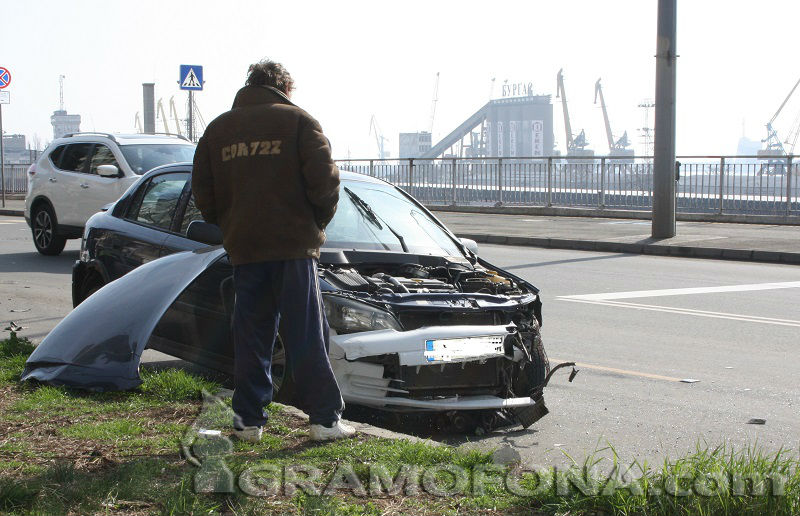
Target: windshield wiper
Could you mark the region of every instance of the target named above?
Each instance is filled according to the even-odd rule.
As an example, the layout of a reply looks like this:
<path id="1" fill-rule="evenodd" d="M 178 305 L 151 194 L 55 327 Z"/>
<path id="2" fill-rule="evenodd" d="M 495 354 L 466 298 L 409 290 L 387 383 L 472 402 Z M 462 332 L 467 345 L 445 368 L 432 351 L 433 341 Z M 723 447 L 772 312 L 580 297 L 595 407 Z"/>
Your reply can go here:
<path id="1" fill-rule="evenodd" d="M 383 219 L 375 213 L 368 203 L 347 187 L 343 187 L 345 191 L 354 203 L 370 222 L 371 222 L 379 229 L 383 229 L 384 226 L 395 236 L 400 243 L 404 252 L 409 252 L 408 248 L 403 237 L 396 231 Z M 383 226 L 381 224 L 383 221 Z"/>

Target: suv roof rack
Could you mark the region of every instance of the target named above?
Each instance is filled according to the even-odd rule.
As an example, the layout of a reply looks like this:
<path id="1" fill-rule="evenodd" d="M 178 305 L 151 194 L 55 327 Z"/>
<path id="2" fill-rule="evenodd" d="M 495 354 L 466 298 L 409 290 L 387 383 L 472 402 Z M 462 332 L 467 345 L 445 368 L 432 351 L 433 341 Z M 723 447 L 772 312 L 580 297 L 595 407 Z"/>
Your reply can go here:
<path id="1" fill-rule="evenodd" d="M 139 134 L 154 135 L 164 135 L 171 136 L 182 139 L 186 141 L 190 141 L 189 138 L 181 134 L 170 133 L 164 132 L 155 132 L 153 133 L 141 133 Z"/>
<path id="2" fill-rule="evenodd" d="M 106 137 L 116 142 L 116 138 L 112 134 L 108 133 L 92 131 L 88 131 L 86 132 L 80 132 L 68 133 L 62 136 L 63 138 L 67 138 L 75 136 L 92 135 L 98 135 Z"/>

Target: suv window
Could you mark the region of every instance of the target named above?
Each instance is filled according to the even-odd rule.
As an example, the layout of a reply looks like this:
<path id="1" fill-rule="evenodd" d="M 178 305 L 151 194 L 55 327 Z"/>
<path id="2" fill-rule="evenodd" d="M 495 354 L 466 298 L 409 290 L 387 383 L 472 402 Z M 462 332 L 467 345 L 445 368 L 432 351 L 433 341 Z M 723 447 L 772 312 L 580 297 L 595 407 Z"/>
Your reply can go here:
<path id="1" fill-rule="evenodd" d="M 107 146 L 100 144 L 96 144 L 93 156 L 92 157 L 90 165 L 90 174 L 97 174 L 97 167 L 101 165 L 115 165 L 118 169 L 120 168 L 117 161 L 112 152 Z"/>
<path id="2" fill-rule="evenodd" d="M 187 143 L 186 145 L 178 144 L 132 144 L 120 146 L 120 150 L 128 164 L 135 173 L 140 175 L 156 167 L 167 164 L 193 161 L 195 146 Z"/>
<path id="3" fill-rule="evenodd" d="M 51 152 L 49 156 L 51 163 L 57 167 L 59 166 L 59 162 L 64 151 L 67 145 L 60 145 Z"/>
<path id="4" fill-rule="evenodd" d="M 169 230 L 182 192 L 189 177 L 189 173 L 171 173 L 157 176 L 139 188 L 130 207 L 127 218 L 143 224 L 150 225 Z"/>
<path id="5" fill-rule="evenodd" d="M 63 170 L 78 172 L 84 172 L 86 167 L 93 144 L 91 143 L 76 143 L 67 146 L 62 155 L 58 167 Z"/>

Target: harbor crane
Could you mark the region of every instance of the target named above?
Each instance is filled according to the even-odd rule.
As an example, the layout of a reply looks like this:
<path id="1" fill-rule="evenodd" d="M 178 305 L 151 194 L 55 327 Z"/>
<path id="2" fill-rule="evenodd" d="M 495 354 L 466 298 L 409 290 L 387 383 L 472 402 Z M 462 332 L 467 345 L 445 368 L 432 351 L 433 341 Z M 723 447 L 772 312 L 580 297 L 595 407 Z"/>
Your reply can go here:
<path id="1" fill-rule="evenodd" d="M 383 135 L 377 123 L 375 115 L 373 114 L 370 121 L 370 134 L 374 133 L 375 135 L 378 151 L 379 159 L 385 159 L 389 157 L 389 152 L 385 150 L 385 143 L 387 140 Z"/>
<path id="2" fill-rule="evenodd" d="M 599 96 L 603 116 L 610 154 L 613 155 L 621 151 L 625 151 L 630 145 L 627 133 L 627 131 L 625 131 L 622 137 L 615 141 L 612 134 L 611 127 L 601 85 L 601 79 L 598 79 L 595 86 L 595 96 L 594 101 L 595 105 Z"/>
<path id="3" fill-rule="evenodd" d="M 787 155 L 787 152 L 784 146 L 784 142 L 779 137 L 773 125 L 787 103 L 790 99 L 800 83 L 800 78 L 793 87 L 773 116 L 766 124 L 767 133 L 767 137 L 761 141 L 767 145 L 764 150 L 759 151 L 758 155 L 766 158 Z M 793 150 L 794 145 L 791 146 Z"/>
<path id="4" fill-rule="evenodd" d="M 557 89 L 556 98 L 561 98 L 566 138 L 567 154 L 583 153 L 585 148 L 588 144 L 585 135 L 585 131 L 582 129 L 578 136 L 573 138 L 567 103 L 567 99 L 564 85 L 563 74 L 563 69 L 560 69 L 557 75 Z"/>

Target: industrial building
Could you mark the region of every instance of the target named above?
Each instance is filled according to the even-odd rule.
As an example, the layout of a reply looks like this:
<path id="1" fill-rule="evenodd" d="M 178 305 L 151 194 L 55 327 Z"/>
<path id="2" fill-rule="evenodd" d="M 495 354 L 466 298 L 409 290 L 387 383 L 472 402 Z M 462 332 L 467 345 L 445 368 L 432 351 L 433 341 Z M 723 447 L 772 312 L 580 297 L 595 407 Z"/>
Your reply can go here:
<path id="1" fill-rule="evenodd" d="M 403 133 L 399 133 L 399 158 L 417 158 L 431 150 L 432 142 L 432 137 L 430 132 L 422 131 L 423 132 Z"/>
<path id="2" fill-rule="evenodd" d="M 478 158 L 487 157 L 520 158 L 554 155 L 553 108 L 550 95 L 532 95 L 529 89 L 525 89 L 528 95 L 491 100 L 425 153 L 421 154 L 419 158 L 461 157 Z"/>

